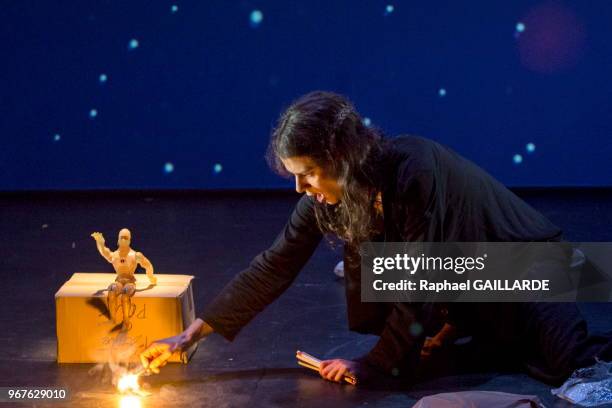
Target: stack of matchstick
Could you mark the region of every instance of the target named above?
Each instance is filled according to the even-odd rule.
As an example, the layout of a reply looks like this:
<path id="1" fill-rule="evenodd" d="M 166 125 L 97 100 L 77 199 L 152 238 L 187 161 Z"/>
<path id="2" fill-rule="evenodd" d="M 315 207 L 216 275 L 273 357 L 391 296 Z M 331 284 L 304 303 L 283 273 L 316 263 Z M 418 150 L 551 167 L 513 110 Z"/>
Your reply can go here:
<path id="1" fill-rule="evenodd" d="M 301 366 L 312 370 L 320 373 L 321 360 L 320 360 L 307 353 L 298 350 L 296 353 L 297 363 Z M 357 379 L 353 373 L 347 372 L 344 375 L 343 380 L 353 385 L 357 385 Z"/>

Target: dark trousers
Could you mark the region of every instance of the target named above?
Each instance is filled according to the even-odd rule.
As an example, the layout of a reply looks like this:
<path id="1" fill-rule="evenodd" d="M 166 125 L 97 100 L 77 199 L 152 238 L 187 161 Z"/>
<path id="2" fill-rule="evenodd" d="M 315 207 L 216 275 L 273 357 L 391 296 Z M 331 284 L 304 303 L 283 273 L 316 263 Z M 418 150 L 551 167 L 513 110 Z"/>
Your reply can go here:
<path id="1" fill-rule="evenodd" d="M 482 357 L 506 366 L 523 366 L 534 377 L 547 383 L 558 384 L 563 381 L 576 369 L 594 364 L 596 357 L 605 361 L 612 361 L 612 333 L 596 335 L 588 332 L 587 324 L 575 303 L 541 303 L 459 303 L 451 305 L 451 315 L 462 331 L 472 334 L 474 348 Z"/>

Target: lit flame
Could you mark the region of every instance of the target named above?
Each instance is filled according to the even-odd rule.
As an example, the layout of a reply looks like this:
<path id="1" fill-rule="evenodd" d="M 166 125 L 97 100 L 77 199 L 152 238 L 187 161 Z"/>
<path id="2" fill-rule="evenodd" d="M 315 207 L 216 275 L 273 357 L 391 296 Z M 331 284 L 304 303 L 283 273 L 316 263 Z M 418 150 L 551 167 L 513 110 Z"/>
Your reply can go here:
<path id="1" fill-rule="evenodd" d="M 139 397 L 133 396 L 122 396 L 120 402 L 120 408 L 141 408 L 141 401 Z"/>
<path id="2" fill-rule="evenodd" d="M 124 374 L 119 380 L 117 384 L 117 388 L 121 393 L 132 392 L 137 393 L 140 389 L 138 379 L 138 375 L 132 374 Z"/>

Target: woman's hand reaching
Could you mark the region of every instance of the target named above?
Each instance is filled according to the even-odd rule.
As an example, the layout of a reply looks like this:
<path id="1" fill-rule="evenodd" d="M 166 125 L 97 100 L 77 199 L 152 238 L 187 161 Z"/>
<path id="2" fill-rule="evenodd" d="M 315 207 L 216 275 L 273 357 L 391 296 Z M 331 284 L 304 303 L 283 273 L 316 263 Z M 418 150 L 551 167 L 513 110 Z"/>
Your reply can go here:
<path id="1" fill-rule="evenodd" d="M 354 361 L 341 359 L 334 359 L 330 360 L 325 360 L 321 361 L 319 371 L 322 377 L 330 381 L 338 382 L 342 382 L 346 373 L 350 374 L 356 377 L 357 379 L 360 371 L 360 364 Z"/>

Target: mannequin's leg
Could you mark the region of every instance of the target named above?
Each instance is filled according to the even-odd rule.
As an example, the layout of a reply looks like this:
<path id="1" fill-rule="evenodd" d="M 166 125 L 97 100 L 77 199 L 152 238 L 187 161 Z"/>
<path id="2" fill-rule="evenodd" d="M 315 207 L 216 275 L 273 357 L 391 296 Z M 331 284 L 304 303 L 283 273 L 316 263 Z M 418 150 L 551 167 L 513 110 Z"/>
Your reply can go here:
<path id="1" fill-rule="evenodd" d="M 129 325 L 130 313 L 132 305 L 131 299 L 135 292 L 135 287 L 132 283 L 127 283 L 123 288 L 121 297 L 124 327 L 129 330 Z"/>
<path id="2" fill-rule="evenodd" d="M 118 305 L 117 302 L 117 298 L 121 292 L 123 288 L 122 284 L 118 282 L 114 282 L 109 286 L 108 291 L 107 300 L 107 304 L 111 320 L 115 323 L 117 323 L 117 309 Z"/>

